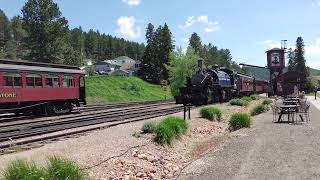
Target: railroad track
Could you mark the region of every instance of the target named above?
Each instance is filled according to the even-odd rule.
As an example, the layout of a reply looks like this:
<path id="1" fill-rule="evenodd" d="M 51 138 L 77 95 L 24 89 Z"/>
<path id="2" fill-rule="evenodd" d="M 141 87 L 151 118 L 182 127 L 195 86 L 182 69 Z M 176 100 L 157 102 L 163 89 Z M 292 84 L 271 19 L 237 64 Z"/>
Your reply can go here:
<path id="1" fill-rule="evenodd" d="M 134 122 L 156 117 L 162 116 L 183 111 L 183 106 L 176 105 L 172 102 L 162 102 L 154 104 L 149 103 L 145 105 L 140 105 L 129 107 L 110 109 L 93 113 L 72 115 L 61 117 L 55 117 L 44 119 L 39 119 L 24 121 L 19 121 L 3 123 L 0 123 L 0 148 L 7 148 L 16 145 L 24 144 L 42 140 L 55 138 L 68 135 L 80 133 L 97 129 L 109 127 L 127 123 Z"/>
<path id="2" fill-rule="evenodd" d="M 79 107 L 75 107 L 73 111 L 72 110 L 72 114 L 76 114 L 80 112 L 84 112 L 97 111 L 105 109 L 113 109 L 126 107 L 130 107 L 140 105 L 144 105 L 162 103 L 173 103 L 173 101 L 169 100 L 159 100 L 155 101 L 151 101 L 135 102 L 124 103 L 112 104 L 92 105 L 87 105 Z M 44 116 L 32 115 L 23 115 L 17 116 L 13 114 L 4 114 L 6 115 L 0 114 L 0 123 L 13 121 L 22 120 L 26 120 L 30 119 L 43 117 Z"/>

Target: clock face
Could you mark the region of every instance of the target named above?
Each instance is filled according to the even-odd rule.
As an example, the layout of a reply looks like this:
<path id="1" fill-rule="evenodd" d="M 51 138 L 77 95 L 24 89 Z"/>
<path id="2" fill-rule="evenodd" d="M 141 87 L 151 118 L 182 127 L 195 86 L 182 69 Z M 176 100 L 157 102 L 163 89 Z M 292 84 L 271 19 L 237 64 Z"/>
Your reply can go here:
<path id="1" fill-rule="evenodd" d="M 274 66 L 280 66 L 280 54 L 278 53 L 272 53 L 271 56 L 271 65 Z"/>

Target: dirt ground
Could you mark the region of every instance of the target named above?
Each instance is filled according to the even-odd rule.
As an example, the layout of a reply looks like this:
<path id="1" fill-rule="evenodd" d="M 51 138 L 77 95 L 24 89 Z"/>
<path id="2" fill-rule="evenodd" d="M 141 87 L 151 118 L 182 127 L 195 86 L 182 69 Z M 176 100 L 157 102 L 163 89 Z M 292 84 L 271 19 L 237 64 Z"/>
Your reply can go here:
<path id="1" fill-rule="evenodd" d="M 140 129 L 145 122 L 151 121 L 157 122 L 164 118 L 162 117 L 118 126 L 91 132 L 76 138 L 69 138 L 49 143 L 41 147 L 15 153 L 2 155 L 0 159 L 0 169 L 5 168 L 11 160 L 20 159 L 26 159 L 44 165 L 48 157 L 53 156 L 61 156 L 72 160 L 76 162 L 88 172 L 89 177 L 93 179 L 175 179 L 185 167 L 196 159 L 200 158 L 205 153 L 216 149 L 221 145 L 229 138 L 228 127 L 228 120 L 234 112 L 249 112 L 252 107 L 263 100 L 260 100 L 251 102 L 249 107 L 243 107 L 231 106 L 227 103 L 212 105 L 221 109 L 223 113 L 222 122 L 213 122 L 200 118 L 198 107 L 191 110 L 191 119 L 187 120 L 189 125 L 188 133 L 175 141 L 171 146 L 162 146 L 153 142 L 153 135 L 149 134 L 141 134 Z M 184 113 L 178 113 L 173 115 L 182 117 Z"/>

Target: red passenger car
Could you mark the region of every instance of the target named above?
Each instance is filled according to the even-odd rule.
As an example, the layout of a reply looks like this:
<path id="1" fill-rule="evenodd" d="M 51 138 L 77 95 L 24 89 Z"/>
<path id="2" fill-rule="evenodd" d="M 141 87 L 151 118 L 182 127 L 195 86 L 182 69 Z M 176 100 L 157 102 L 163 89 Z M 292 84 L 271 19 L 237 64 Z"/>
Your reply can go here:
<path id="1" fill-rule="evenodd" d="M 80 102 L 85 104 L 85 79 L 84 77 L 85 73 L 77 67 L 63 65 L 42 63 L 38 63 L 26 61 L 0 60 L 0 112 L 13 112 L 17 114 L 21 113 L 54 114 L 59 114 L 71 112 L 73 105 L 80 106 Z"/>
<path id="2" fill-rule="evenodd" d="M 237 76 L 237 84 L 238 94 L 241 95 L 249 95 L 254 93 L 254 77 L 243 74 L 238 73 Z"/>

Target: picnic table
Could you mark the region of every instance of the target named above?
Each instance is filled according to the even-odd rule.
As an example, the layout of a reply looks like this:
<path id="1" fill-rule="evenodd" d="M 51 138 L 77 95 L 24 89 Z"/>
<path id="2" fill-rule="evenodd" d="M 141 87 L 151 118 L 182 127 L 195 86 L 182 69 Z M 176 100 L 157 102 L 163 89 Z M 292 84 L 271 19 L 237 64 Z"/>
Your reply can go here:
<path id="1" fill-rule="evenodd" d="M 301 106 L 298 104 L 294 104 L 288 105 L 284 104 L 279 106 L 280 110 L 279 116 L 278 118 L 278 122 L 280 122 L 283 115 L 286 114 L 287 114 L 288 118 L 288 121 L 290 121 L 290 116 L 291 118 L 291 120 L 294 121 L 294 113 L 295 113 L 299 110 L 297 109 Z M 301 115 L 300 118 L 302 118 Z M 303 122 L 303 119 L 302 120 Z"/>
<path id="2" fill-rule="evenodd" d="M 299 101 L 297 100 L 285 99 L 283 102 L 284 105 L 295 105 L 299 103 Z"/>

